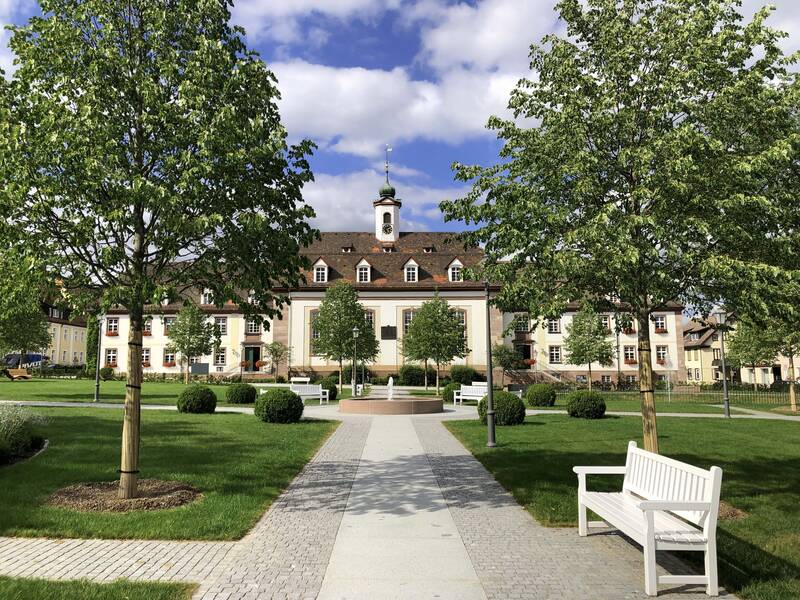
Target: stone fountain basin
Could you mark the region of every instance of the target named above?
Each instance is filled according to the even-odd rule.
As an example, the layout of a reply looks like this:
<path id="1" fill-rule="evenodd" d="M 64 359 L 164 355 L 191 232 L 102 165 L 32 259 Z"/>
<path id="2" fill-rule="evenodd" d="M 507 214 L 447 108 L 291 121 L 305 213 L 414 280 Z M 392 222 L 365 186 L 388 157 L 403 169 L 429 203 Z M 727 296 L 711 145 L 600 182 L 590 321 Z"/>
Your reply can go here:
<path id="1" fill-rule="evenodd" d="M 403 397 L 391 400 L 366 397 L 368 398 L 346 399 L 339 401 L 339 412 L 349 414 L 388 415 L 398 415 L 431 414 L 444 412 L 442 398 L 419 398 Z"/>

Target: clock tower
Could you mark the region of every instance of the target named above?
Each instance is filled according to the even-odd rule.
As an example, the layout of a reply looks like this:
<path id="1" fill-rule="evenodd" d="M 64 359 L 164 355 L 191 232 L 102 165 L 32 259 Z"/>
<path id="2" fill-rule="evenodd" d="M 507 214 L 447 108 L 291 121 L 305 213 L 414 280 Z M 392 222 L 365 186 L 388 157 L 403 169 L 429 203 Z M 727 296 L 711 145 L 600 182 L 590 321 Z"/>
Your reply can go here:
<path id="1" fill-rule="evenodd" d="M 373 201 L 375 224 L 375 235 L 379 242 L 386 243 L 393 243 L 398 241 L 399 237 L 399 214 L 402 203 L 395 198 L 395 189 L 389 182 L 389 170 L 388 153 L 391 149 L 387 147 L 386 170 L 386 179 L 379 191 L 379 199 Z"/>

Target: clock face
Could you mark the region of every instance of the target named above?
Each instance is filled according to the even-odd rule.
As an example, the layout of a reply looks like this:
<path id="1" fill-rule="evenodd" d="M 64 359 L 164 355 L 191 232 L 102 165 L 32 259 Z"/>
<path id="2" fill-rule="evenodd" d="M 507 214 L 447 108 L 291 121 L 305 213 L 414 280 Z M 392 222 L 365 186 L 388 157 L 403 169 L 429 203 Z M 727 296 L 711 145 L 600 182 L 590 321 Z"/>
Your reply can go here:
<path id="1" fill-rule="evenodd" d="M 388 224 L 384 224 L 382 229 L 384 234 L 391 234 L 392 232 L 392 225 L 387 223 Z"/>

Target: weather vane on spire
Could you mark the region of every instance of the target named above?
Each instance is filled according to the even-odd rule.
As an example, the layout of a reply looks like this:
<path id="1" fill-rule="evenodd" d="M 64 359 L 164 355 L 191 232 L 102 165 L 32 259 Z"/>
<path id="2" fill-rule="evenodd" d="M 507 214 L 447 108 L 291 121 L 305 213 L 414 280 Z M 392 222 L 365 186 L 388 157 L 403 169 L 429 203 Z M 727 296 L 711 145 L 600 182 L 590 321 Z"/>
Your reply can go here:
<path id="1" fill-rule="evenodd" d="M 385 162 L 386 181 L 388 184 L 389 180 L 389 154 L 392 150 L 392 147 L 388 144 L 386 144 L 385 149 L 385 157 L 386 155 Z"/>

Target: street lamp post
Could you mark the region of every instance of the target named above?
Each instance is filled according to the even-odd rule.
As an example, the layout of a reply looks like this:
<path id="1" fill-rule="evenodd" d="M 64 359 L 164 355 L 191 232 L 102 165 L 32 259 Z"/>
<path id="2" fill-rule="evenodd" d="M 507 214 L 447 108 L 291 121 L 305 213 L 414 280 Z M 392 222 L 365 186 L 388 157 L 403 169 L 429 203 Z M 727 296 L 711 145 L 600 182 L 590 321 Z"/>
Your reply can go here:
<path id="1" fill-rule="evenodd" d="M 719 327 L 720 343 L 720 353 L 723 381 L 723 403 L 724 415 L 726 418 L 730 418 L 729 392 L 727 378 L 727 373 L 724 342 L 725 332 L 724 328 L 727 316 L 724 310 L 721 309 L 713 314 L 717 321 Z"/>
<path id="2" fill-rule="evenodd" d="M 97 338 L 96 357 L 95 380 L 95 385 L 93 402 L 98 403 L 100 398 L 100 374 L 101 352 L 102 331 L 103 315 L 99 314 L 97 317 Z"/>
<path id="3" fill-rule="evenodd" d="M 491 331 L 489 282 L 485 281 L 486 305 L 486 342 L 487 364 L 487 411 L 486 415 L 487 419 L 487 447 L 495 447 L 496 445 L 493 394 L 492 356 L 491 347 Z"/>
<path id="4" fill-rule="evenodd" d="M 351 376 L 352 394 L 354 398 L 357 394 L 356 393 L 357 389 L 356 387 L 357 373 L 357 340 L 360 332 L 357 326 L 352 329 L 353 334 L 354 348 L 353 360 L 351 372 Z"/>

